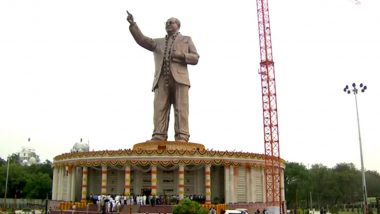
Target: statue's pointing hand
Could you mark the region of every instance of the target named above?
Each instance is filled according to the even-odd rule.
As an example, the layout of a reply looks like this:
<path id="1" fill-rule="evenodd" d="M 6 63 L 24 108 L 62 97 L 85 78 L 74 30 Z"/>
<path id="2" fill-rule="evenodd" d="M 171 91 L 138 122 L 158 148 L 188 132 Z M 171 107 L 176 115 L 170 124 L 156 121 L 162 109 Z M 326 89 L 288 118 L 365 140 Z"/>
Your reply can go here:
<path id="1" fill-rule="evenodd" d="M 128 15 L 127 17 L 127 21 L 131 24 L 134 23 L 134 19 L 132 14 L 127 11 L 126 11 Z"/>

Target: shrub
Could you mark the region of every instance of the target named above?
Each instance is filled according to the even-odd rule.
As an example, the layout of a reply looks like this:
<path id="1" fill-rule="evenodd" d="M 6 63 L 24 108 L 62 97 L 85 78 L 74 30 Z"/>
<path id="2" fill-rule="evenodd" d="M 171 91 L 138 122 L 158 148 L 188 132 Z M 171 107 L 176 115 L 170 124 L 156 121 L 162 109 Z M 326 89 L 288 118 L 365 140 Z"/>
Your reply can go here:
<path id="1" fill-rule="evenodd" d="M 173 214 L 207 214 L 208 212 L 205 208 L 201 207 L 201 206 L 198 202 L 192 201 L 188 199 L 183 199 L 178 205 L 174 207 L 173 212 Z"/>

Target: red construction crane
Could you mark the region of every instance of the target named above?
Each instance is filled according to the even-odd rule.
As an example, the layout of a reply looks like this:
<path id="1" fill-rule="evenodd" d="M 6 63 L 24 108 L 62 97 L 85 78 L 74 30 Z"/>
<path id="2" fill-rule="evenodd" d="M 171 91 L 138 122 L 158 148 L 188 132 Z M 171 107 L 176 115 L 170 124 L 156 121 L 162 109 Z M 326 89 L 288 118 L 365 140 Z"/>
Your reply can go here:
<path id="1" fill-rule="evenodd" d="M 272 46 L 270 24 L 268 2 L 268 0 L 256 0 L 257 4 L 258 27 L 260 51 L 260 67 L 259 74 L 261 78 L 262 99 L 263 113 L 264 136 L 265 162 L 265 167 L 264 171 L 265 175 L 266 198 L 265 199 L 267 206 L 272 206 L 279 207 L 280 213 L 283 213 L 281 191 L 281 161 L 280 157 L 279 134 L 278 125 L 277 102 L 276 95 L 275 72 L 272 51 Z"/>

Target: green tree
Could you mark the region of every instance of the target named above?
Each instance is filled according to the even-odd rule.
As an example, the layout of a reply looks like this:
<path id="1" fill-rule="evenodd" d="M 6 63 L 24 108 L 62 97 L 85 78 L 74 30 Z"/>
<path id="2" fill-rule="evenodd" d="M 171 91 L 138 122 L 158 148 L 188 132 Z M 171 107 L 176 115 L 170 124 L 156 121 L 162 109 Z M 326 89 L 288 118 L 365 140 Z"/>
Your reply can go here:
<path id="1" fill-rule="evenodd" d="M 19 198 L 24 196 L 24 194 L 23 190 L 26 184 L 26 179 L 27 175 L 25 171 L 25 167 L 24 167 L 17 163 L 10 163 L 9 168 L 8 187 L 8 189 L 7 193 L 8 197 L 14 197 L 16 194 L 17 192 L 17 197 Z"/>
<path id="2" fill-rule="evenodd" d="M 7 168 L 6 164 L 4 165 L 0 165 L 0 195 L 3 196 L 4 196 L 5 190 L 5 186 L 6 172 L 6 168 Z"/>
<path id="3" fill-rule="evenodd" d="M 38 199 L 46 198 L 47 194 L 51 195 L 51 189 L 53 172 L 50 161 L 46 161 L 42 164 L 35 164 L 30 166 L 26 166 L 20 165 L 19 158 L 18 154 L 14 154 L 8 159 L 10 160 L 8 180 L 7 197 L 11 197 L 24 198 L 24 197 Z M 7 164 L 2 164 L 4 165 L 0 165 L 0 194 L 3 196 L 5 193 L 5 182 L 6 176 Z"/>
<path id="4" fill-rule="evenodd" d="M 52 164 L 49 160 L 46 160 L 44 163 L 40 164 L 34 164 L 26 168 L 26 171 L 29 173 L 41 172 L 42 173 L 48 174 L 51 179 L 53 179 L 53 175 Z"/>
<path id="5" fill-rule="evenodd" d="M 304 165 L 297 163 L 291 162 L 286 163 L 284 181 L 285 179 L 285 192 L 286 196 L 285 196 L 287 203 L 287 207 L 294 209 L 294 208 L 303 207 L 305 208 L 307 206 L 306 202 L 309 194 L 310 188 L 310 177 L 309 173 L 307 169 Z M 299 203 L 303 201 L 305 203 Z"/>
<path id="6" fill-rule="evenodd" d="M 7 161 L 8 160 L 5 160 L 0 157 L 0 166 L 6 165 Z"/>
<path id="7" fill-rule="evenodd" d="M 376 171 L 367 171 L 366 174 L 366 180 L 368 196 L 371 197 L 380 197 L 380 174 Z"/>
<path id="8" fill-rule="evenodd" d="M 334 168 L 329 168 L 321 164 L 312 165 L 309 171 L 303 164 L 290 162 L 286 163 L 285 174 L 285 190 L 287 205 L 289 209 L 310 207 L 310 204 L 306 203 L 311 193 L 313 201 L 313 207 L 318 209 L 322 207 L 326 208 L 327 206 L 331 208 L 337 209 L 336 205 L 342 204 L 353 204 L 362 200 L 361 173 L 352 163 L 338 163 Z M 380 196 L 380 176 L 378 172 L 374 171 L 366 171 L 367 192 L 369 197 L 376 197 Z"/>
<path id="9" fill-rule="evenodd" d="M 310 173 L 312 188 L 311 186 L 311 191 L 313 199 L 313 207 L 320 208 L 320 207 L 324 207 L 328 204 L 331 199 L 331 195 L 334 195 L 335 189 L 335 183 L 333 179 L 332 172 L 332 170 L 321 164 L 316 164 L 311 166 Z"/>
<path id="10" fill-rule="evenodd" d="M 19 164 L 20 162 L 20 158 L 19 154 L 15 153 L 14 153 L 9 157 L 9 161 L 12 163 L 14 163 Z"/>
<path id="11" fill-rule="evenodd" d="M 361 185 L 361 176 L 359 171 L 355 168 L 354 164 L 350 163 L 341 163 L 339 164 L 338 164 L 332 169 L 333 171 L 334 180 L 337 188 L 337 192 L 335 194 L 335 199 L 333 202 L 336 204 L 340 203 L 344 203 L 345 204 L 354 202 L 358 200 L 359 192 Z"/>
<path id="12" fill-rule="evenodd" d="M 26 193 L 26 198 L 38 198 L 40 199 L 45 198 L 47 194 L 51 194 L 51 188 L 52 182 L 48 174 L 39 172 L 34 174 L 29 174 L 29 175 L 26 180 L 27 180 L 26 184 L 24 188 L 24 192 Z"/>
<path id="13" fill-rule="evenodd" d="M 178 205 L 174 207 L 173 212 L 173 214 L 207 214 L 208 212 L 205 208 L 201 207 L 201 206 L 198 202 L 187 199 L 183 199 Z"/>

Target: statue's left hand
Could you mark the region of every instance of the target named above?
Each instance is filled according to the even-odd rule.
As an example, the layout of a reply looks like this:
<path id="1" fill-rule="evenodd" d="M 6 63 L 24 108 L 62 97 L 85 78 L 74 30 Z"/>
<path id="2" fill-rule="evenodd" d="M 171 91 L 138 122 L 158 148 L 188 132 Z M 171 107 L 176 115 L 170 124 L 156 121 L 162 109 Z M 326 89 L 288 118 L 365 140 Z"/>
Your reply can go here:
<path id="1" fill-rule="evenodd" d="M 181 60 L 184 60 L 185 58 L 185 54 L 183 53 L 178 52 L 174 50 L 173 51 L 171 55 L 172 57 L 173 58 Z"/>

